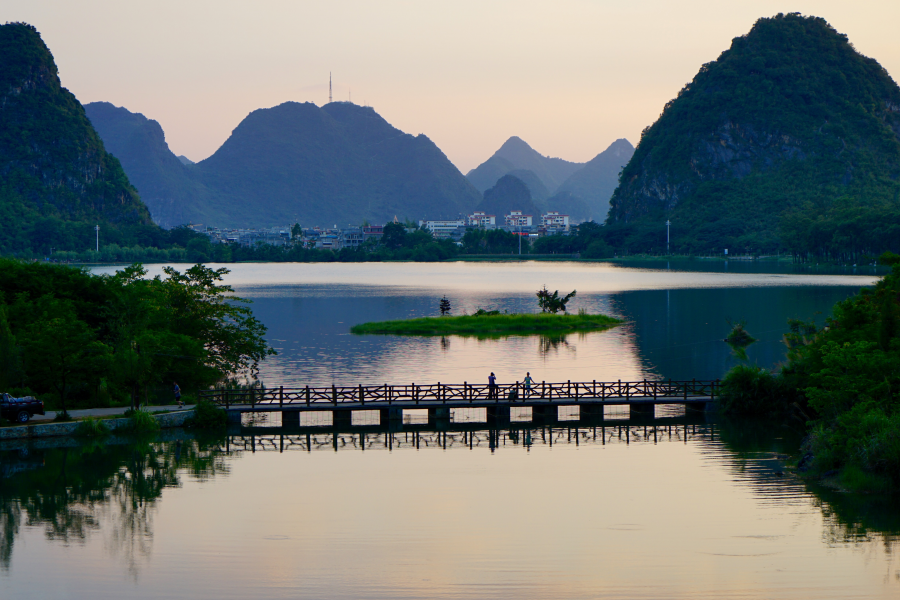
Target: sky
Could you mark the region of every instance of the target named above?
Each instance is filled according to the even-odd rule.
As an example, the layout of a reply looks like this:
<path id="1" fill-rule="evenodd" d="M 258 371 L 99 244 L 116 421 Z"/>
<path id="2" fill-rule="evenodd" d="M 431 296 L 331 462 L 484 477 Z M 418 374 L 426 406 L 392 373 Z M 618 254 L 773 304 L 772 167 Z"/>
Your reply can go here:
<path id="1" fill-rule="evenodd" d="M 897 81 L 900 76 L 900 2 L 894 0 L 743 1 L 739 0 L 553 0 L 429 0 L 213 0 L 4 0 L 0 8 L 0 22 L 25 21 L 35 26 L 54 55 L 63 84 L 82 102 L 107 101 L 159 121 L 172 151 L 197 162 L 211 155 L 251 111 L 291 101 L 327 104 L 329 71 L 334 79 L 334 99 L 369 105 L 403 132 L 428 135 L 464 174 L 485 160 L 510 136 L 520 136 L 542 154 L 579 162 L 587 161 L 621 137 L 637 144 L 642 129 L 656 120 L 663 106 L 695 75 L 701 64 L 712 61 L 759 18 L 790 11 L 823 17 L 849 38 L 859 52 L 878 60 Z"/>

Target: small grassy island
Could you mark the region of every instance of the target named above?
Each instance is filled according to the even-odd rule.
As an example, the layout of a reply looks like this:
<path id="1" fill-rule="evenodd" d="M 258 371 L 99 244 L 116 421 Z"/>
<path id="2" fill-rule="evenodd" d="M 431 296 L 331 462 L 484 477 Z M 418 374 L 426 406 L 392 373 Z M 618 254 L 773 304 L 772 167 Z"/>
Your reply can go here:
<path id="1" fill-rule="evenodd" d="M 350 328 L 353 334 L 435 335 L 523 335 L 547 333 L 558 334 L 580 331 L 595 331 L 607 329 L 622 323 L 620 319 L 604 315 L 539 313 L 535 314 L 502 314 L 497 311 L 480 311 L 472 315 L 432 317 L 365 323 Z"/>

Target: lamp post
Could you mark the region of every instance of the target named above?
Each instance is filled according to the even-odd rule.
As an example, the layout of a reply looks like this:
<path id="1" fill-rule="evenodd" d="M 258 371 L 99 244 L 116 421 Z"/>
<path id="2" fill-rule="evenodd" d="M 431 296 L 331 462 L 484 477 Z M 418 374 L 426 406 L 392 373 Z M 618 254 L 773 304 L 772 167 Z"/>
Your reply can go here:
<path id="1" fill-rule="evenodd" d="M 96 235 L 96 251 L 99 252 L 99 229 L 100 231 L 99 225 L 96 225 L 94 229 L 95 229 Z"/>
<path id="2" fill-rule="evenodd" d="M 667 232 L 667 255 L 670 254 L 670 220 L 666 220 Z"/>

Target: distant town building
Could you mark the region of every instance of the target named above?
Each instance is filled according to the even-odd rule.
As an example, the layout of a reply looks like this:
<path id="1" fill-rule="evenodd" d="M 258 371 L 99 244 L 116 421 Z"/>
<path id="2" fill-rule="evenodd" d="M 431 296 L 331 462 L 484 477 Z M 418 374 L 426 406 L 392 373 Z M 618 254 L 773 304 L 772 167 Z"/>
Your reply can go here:
<path id="1" fill-rule="evenodd" d="M 376 242 L 381 240 L 383 233 L 384 225 L 369 225 L 362 228 L 363 233 L 364 241 L 371 239 L 375 239 Z"/>
<path id="2" fill-rule="evenodd" d="M 530 228 L 532 224 L 533 215 L 525 215 L 520 211 L 510 211 L 512 212 L 504 217 L 506 226 L 510 228 Z"/>
<path id="3" fill-rule="evenodd" d="M 496 227 L 496 215 L 488 215 L 483 212 L 475 212 L 467 217 L 467 225 L 488 228 Z"/>
<path id="4" fill-rule="evenodd" d="M 341 237 L 334 233 L 327 233 L 325 234 L 319 235 L 315 243 L 315 249 L 331 250 L 336 251 L 341 249 Z"/>
<path id="5" fill-rule="evenodd" d="M 432 233 L 432 236 L 438 239 L 443 239 L 453 237 L 460 228 L 464 228 L 466 223 L 462 220 L 436 220 L 434 221 L 420 221 L 420 227 L 423 227 Z"/>
<path id="6" fill-rule="evenodd" d="M 341 248 L 358 248 L 364 242 L 364 234 L 362 228 L 350 228 L 346 229 L 342 229 L 340 235 L 341 245 L 340 243 Z"/>
<path id="7" fill-rule="evenodd" d="M 541 216 L 541 226 L 545 228 L 548 232 L 552 231 L 556 232 L 566 230 L 569 228 L 569 215 L 561 214 L 557 212 L 549 212 Z"/>

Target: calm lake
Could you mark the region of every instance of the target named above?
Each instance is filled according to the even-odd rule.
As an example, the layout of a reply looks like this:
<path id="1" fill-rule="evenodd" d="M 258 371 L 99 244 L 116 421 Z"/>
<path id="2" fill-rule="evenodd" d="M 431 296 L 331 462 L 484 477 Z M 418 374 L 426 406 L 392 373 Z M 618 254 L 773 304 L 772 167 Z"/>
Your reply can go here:
<path id="1" fill-rule="evenodd" d="M 0 444 L 0 598 L 733 598 L 896 598 L 900 593 L 900 511 L 885 501 L 854 497 L 804 484 L 783 466 L 800 441 L 796 431 L 702 415 L 691 420 L 668 408 L 650 425 L 608 419 L 605 427 L 534 429 L 524 422 L 497 433 L 479 429 L 476 415 L 454 415 L 471 429 L 442 435 L 414 425 L 396 433 L 281 435 L 278 428 L 234 431 L 226 438 L 196 438 L 180 430 L 168 430 L 157 440 L 117 440 L 85 446 L 72 439 Z M 722 340 L 739 320 L 759 341 L 748 349 L 749 360 L 769 369 L 785 358 L 781 336 L 790 317 L 822 323 L 833 304 L 875 281 L 873 273 L 757 272 L 762 267 L 732 263 L 648 263 L 639 268 L 596 263 L 231 264 L 227 281 L 269 328 L 269 339 L 280 354 L 261 365 L 260 378 L 269 386 L 484 382 L 493 370 L 502 384 L 522 379 L 528 371 L 538 381 L 718 378 L 738 360 Z M 556 338 L 512 337 L 498 339 L 355 336 L 348 329 L 358 322 L 437 314 L 440 297 L 447 296 L 456 314 L 484 309 L 535 311 L 535 292 L 544 284 L 563 293 L 578 290 L 569 310 L 610 313 L 628 321 L 614 330 Z M 257 425 L 278 426 L 276 416 Z"/>

